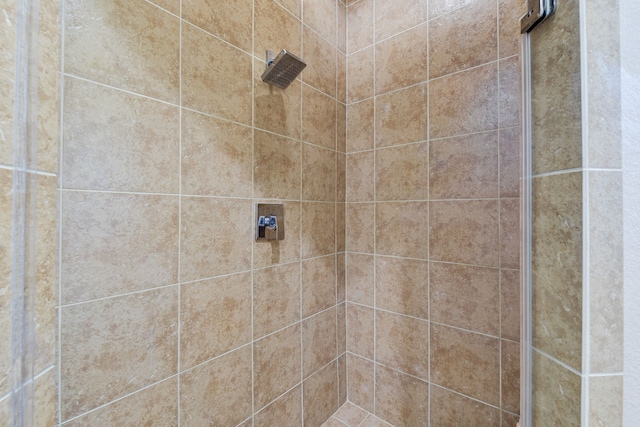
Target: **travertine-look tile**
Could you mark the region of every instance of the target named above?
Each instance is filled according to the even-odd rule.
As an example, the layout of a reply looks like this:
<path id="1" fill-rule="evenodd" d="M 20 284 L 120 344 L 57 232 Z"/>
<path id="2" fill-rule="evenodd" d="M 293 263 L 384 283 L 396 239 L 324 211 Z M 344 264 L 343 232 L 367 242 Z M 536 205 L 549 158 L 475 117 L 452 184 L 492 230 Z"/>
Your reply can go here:
<path id="1" fill-rule="evenodd" d="M 302 56 L 307 64 L 307 66 L 302 73 L 302 81 L 321 91 L 327 95 L 335 99 L 336 95 L 336 73 L 337 53 L 335 47 L 330 44 L 308 28 L 304 26 L 303 31 L 303 51 Z"/>
<path id="2" fill-rule="evenodd" d="M 292 201 L 282 201 L 284 208 L 285 224 L 286 236 L 285 240 L 275 242 L 271 241 L 253 241 L 253 267 L 257 268 L 300 260 L 300 228 L 301 224 L 300 203 Z M 262 200 L 254 200 L 257 202 L 263 202 Z M 264 202 L 273 202 L 264 200 Z"/>
<path id="3" fill-rule="evenodd" d="M 130 292 L 177 282 L 178 232 L 178 197 L 164 196 L 74 192 L 63 192 L 61 257 L 62 265 L 62 303 L 66 304 Z"/>
<path id="4" fill-rule="evenodd" d="M 338 357 L 338 383 L 339 405 L 343 405 L 347 400 L 347 354 L 343 353 L 342 355 Z"/>
<path id="5" fill-rule="evenodd" d="M 302 83 L 298 80 L 294 80 L 285 90 L 268 84 L 261 80 L 261 75 L 265 70 L 266 64 L 262 61 L 255 59 L 254 64 L 254 126 L 259 129 L 262 129 L 292 138 L 299 139 L 301 134 L 301 117 L 300 112 L 302 99 L 301 94 Z"/>
<path id="6" fill-rule="evenodd" d="M 347 303 L 347 351 L 372 360 L 374 356 L 374 309 L 367 307 L 351 303 Z"/>
<path id="7" fill-rule="evenodd" d="M 13 329 L 12 322 L 12 261 L 13 243 L 12 239 L 13 227 L 13 188 L 12 170 L 0 170 L 0 255 L 0 297 L 0 394 L 3 396 L 10 392 L 12 381 L 11 377 L 12 355 L 12 333 Z M 11 408 L 9 396 L 7 407 Z"/>
<path id="8" fill-rule="evenodd" d="M 499 208 L 497 200 L 480 200 L 476 201 L 442 201 L 430 203 L 429 232 L 430 258 L 435 260 L 495 267 L 499 266 Z"/>
<path id="9" fill-rule="evenodd" d="M 188 281 L 201 279 L 248 269 L 251 264 L 251 250 L 253 226 L 251 219 L 253 206 L 249 200 L 190 197 L 182 197 L 181 264 L 181 281 Z M 219 221 L 224 221 L 224 227 L 220 227 Z"/>
<path id="10" fill-rule="evenodd" d="M 61 312 L 61 379 L 62 419 L 67 420 L 176 373 L 177 361 L 178 290 L 175 286 L 120 297 L 64 307 Z"/>
<path id="11" fill-rule="evenodd" d="M 155 4 L 174 14 L 179 16 L 180 12 L 180 2 L 181 0 L 150 0 L 150 2 Z"/>
<path id="12" fill-rule="evenodd" d="M 532 170 L 534 174 L 574 168 L 582 166 L 582 135 L 581 62 L 578 0 L 568 0 L 545 22 L 540 31 L 531 33 L 531 63 L 532 87 L 536 88 L 532 93 L 532 125 L 531 129 L 533 141 L 537 141 L 532 148 Z"/>
<path id="13" fill-rule="evenodd" d="M 179 34 L 180 26 L 179 19 L 146 2 L 131 2 L 124 0 L 118 0 L 106 3 L 97 0 L 85 1 L 66 0 L 65 12 L 64 49 L 64 71 L 70 74 L 177 104 L 179 97 L 179 63 L 180 57 Z"/>
<path id="14" fill-rule="evenodd" d="M 432 141 L 429 144 L 429 195 L 431 199 L 463 199 L 494 198 L 498 196 L 499 168 L 499 158 L 498 131 L 489 132 Z"/>
<path id="15" fill-rule="evenodd" d="M 180 400 L 181 426 L 199 426 L 208 424 L 219 425 L 236 425 L 251 415 L 251 346 L 246 346 L 242 348 L 181 374 L 180 383 Z"/>
<path id="16" fill-rule="evenodd" d="M 67 76 L 64 89 L 64 134 L 62 158 L 62 184 L 63 188 L 103 190 L 177 193 L 179 184 L 179 164 L 176 160 L 179 152 L 179 112 L 177 108 L 153 100 Z"/>
<path id="17" fill-rule="evenodd" d="M 180 369 L 184 370 L 243 345 L 251 341 L 251 276 L 248 272 L 220 278 L 181 285 L 180 306 L 181 327 L 180 342 Z"/>
<path id="18" fill-rule="evenodd" d="M 418 85 L 377 97 L 376 101 L 375 112 L 376 147 L 383 147 L 400 144 L 423 141 L 428 138 L 428 105 L 427 101 L 428 83 Z"/>
<path id="19" fill-rule="evenodd" d="M 300 18 L 302 0 L 278 0 L 278 3 L 282 6 L 283 6 L 293 14 L 297 17 Z"/>
<path id="20" fill-rule="evenodd" d="M 362 0 L 348 7 L 348 13 L 347 18 L 348 22 L 347 35 L 347 45 L 348 53 L 351 54 L 372 45 L 374 41 L 373 31 L 374 15 L 373 13 L 375 0 Z"/>
<path id="21" fill-rule="evenodd" d="M 8 396 L 2 400 L 0 400 L 0 416 L 1 416 L 6 420 L 10 420 L 11 418 L 11 410 L 12 406 L 11 403 L 12 401 L 10 396 Z"/>
<path id="22" fill-rule="evenodd" d="M 429 377 L 429 322 L 392 313 L 376 311 L 376 361 L 427 381 Z"/>
<path id="23" fill-rule="evenodd" d="M 222 2 L 218 2 L 214 0 L 186 0 L 182 2 L 182 18 L 191 23 L 247 52 L 251 53 L 252 43 L 252 0 L 242 0 L 232 3 Z"/>
<path id="24" fill-rule="evenodd" d="M 375 270 L 376 274 L 376 307 L 406 315 L 428 319 L 429 295 L 428 289 L 429 285 L 428 263 L 424 261 L 378 256 L 376 260 Z"/>
<path id="25" fill-rule="evenodd" d="M 374 148 L 374 99 L 369 99 L 364 101 L 349 105 L 347 108 L 347 133 L 346 148 L 347 152 L 366 150 Z"/>
<path id="26" fill-rule="evenodd" d="M 336 227 L 335 220 L 335 203 L 317 202 L 303 202 L 301 217 L 302 243 L 301 254 L 303 259 L 313 257 L 325 255 L 335 252 L 335 231 Z"/>
<path id="27" fill-rule="evenodd" d="M 43 426 L 54 426 L 57 420 L 58 398 L 58 391 L 57 374 L 55 369 L 49 369 L 47 372 L 35 378 L 33 384 L 33 421 L 34 425 Z M 9 415 L 5 420 L 11 420 Z M 0 402 L 0 407 L 3 405 Z M 0 413 L 3 411 L 0 408 Z"/>
<path id="28" fill-rule="evenodd" d="M 353 302 L 374 307 L 374 257 L 370 255 L 347 253 L 347 301 Z"/>
<path id="29" fill-rule="evenodd" d="M 254 427 L 270 427 L 278 425 L 300 425 L 302 420 L 302 387 L 299 386 L 290 391 L 255 415 L 254 422 Z"/>
<path id="30" fill-rule="evenodd" d="M 376 151 L 375 183 L 376 201 L 391 200 L 427 200 L 429 193 L 428 181 L 429 177 L 429 146 L 427 142 L 383 149 Z"/>
<path id="31" fill-rule="evenodd" d="M 451 328 L 444 326 L 431 324 L 431 379 L 434 383 L 490 404 L 496 406 L 500 405 L 500 340 L 483 335 Z"/>
<path id="32" fill-rule="evenodd" d="M 339 50 L 338 52 L 346 55 L 347 51 L 347 19 L 348 13 L 347 8 L 345 3 L 341 1 L 337 1 L 337 36 L 336 45 Z M 342 102 L 346 102 L 343 99 Z"/>
<path id="33" fill-rule="evenodd" d="M 429 14 L 429 18 L 432 19 L 460 8 L 470 4 L 475 0 L 428 0 Z"/>
<path id="34" fill-rule="evenodd" d="M 520 199 L 512 199 L 502 198 L 500 201 L 500 266 L 504 268 L 509 268 L 516 269 L 520 268 L 521 225 L 520 212 Z"/>
<path id="35" fill-rule="evenodd" d="M 520 152 L 521 142 L 520 130 L 517 126 L 513 128 L 503 129 L 499 130 L 499 143 L 500 147 L 499 151 L 500 159 L 500 197 L 519 197 L 520 193 L 520 183 L 521 171 Z"/>
<path id="36" fill-rule="evenodd" d="M 377 364 L 375 381 L 376 387 L 375 403 L 376 407 L 375 412 L 377 416 L 397 427 L 423 426 L 427 424 L 429 408 L 429 384 L 425 382 Z"/>
<path id="37" fill-rule="evenodd" d="M 421 25 L 377 44 L 375 55 L 375 63 L 376 95 L 399 89 L 426 81 L 428 77 L 427 23 Z M 412 4 L 420 2 L 411 0 Z M 398 8 L 398 4 L 393 7 Z"/>
<path id="38" fill-rule="evenodd" d="M 348 83 L 347 90 L 347 102 L 351 103 L 370 98 L 374 95 L 374 48 L 370 47 L 347 57 L 347 79 Z"/>
<path id="39" fill-rule="evenodd" d="M 251 56 L 223 42 L 195 27 L 185 23 L 182 27 L 182 59 L 181 63 L 182 83 L 182 103 L 185 107 L 245 124 L 251 124 L 251 115 L 252 61 Z"/>
<path id="40" fill-rule="evenodd" d="M 89 425 L 99 427 L 108 427 L 116 425 L 177 425 L 178 411 L 178 402 L 175 397 L 177 392 L 177 378 L 174 377 L 142 390 L 124 399 L 108 405 L 68 423 L 69 427 L 79 427 Z"/>
<path id="41" fill-rule="evenodd" d="M 583 304 L 582 297 L 583 259 L 582 250 L 583 218 L 582 199 L 582 174 L 578 172 L 534 178 L 532 184 L 532 275 L 533 345 L 555 358 L 578 370 L 582 368 L 582 318 Z"/>
<path id="42" fill-rule="evenodd" d="M 604 376 L 590 377 L 589 382 L 589 426 L 595 426 L 603 425 L 618 426 L 623 425 L 623 375 L 616 376 Z"/>
<path id="43" fill-rule="evenodd" d="M 254 55 L 260 58 L 265 58 L 266 50 L 272 50 L 276 56 L 279 52 L 279 49 L 286 49 L 297 56 L 302 57 L 301 35 L 302 29 L 302 24 L 299 18 L 299 14 L 292 15 L 282 6 L 299 11 L 301 0 L 289 0 L 277 2 L 272 0 L 254 0 Z"/>
<path id="44" fill-rule="evenodd" d="M 334 150 L 336 147 L 336 102 L 334 96 L 328 96 L 310 86 L 303 84 L 302 89 L 302 140 Z"/>
<path id="45" fill-rule="evenodd" d="M 581 377 L 566 369 L 535 350 L 533 350 L 533 365 L 532 370 L 533 384 L 532 409 L 534 420 L 541 425 L 559 425 L 571 427 L 577 427 L 581 425 Z"/>
<path id="46" fill-rule="evenodd" d="M 346 203 L 335 203 L 336 211 L 336 225 L 335 229 L 336 233 L 336 252 L 344 252 L 346 249 Z"/>
<path id="47" fill-rule="evenodd" d="M 332 308 L 312 317 L 305 319 L 302 323 L 303 368 L 303 377 L 308 377 L 337 357 L 336 337 L 337 327 L 336 309 Z"/>
<path id="48" fill-rule="evenodd" d="M 501 409 L 517 413 L 520 411 L 520 343 L 503 340 L 501 340 L 501 398 L 502 396 Z"/>
<path id="49" fill-rule="evenodd" d="M 520 53 L 520 40 L 521 34 L 520 19 L 527 11 L 527 0 L 498 0 L 498 24 L 499 32 L 498 36 L 499 42 L 499 57 L 503 58 L 518 54 Z"/>
<path id="50" fill-rule="evenodd" d="M 325 39 L 331 44 L 335 46 L 336 44 L 337 7 L 337 1 L 333 0 L 304 0 L 303 5 L 304 15 L 304 23 L 320 34 Z"/>
<path id="51" fill-rule="evenodd" d="M 0 147 L 0 163 L 6 165 L 12 165 L 14 160 L 13 140 L 15 85 L 15 68 L 18 25 L 17 27 L 18 15 L 18 3 L 14 0 L 3 0 L 0 6 L 4 12 L 4 24 L 0 28 L 0 65 L 3 71 L 3 76 L 0 80 L 0 98 L 2 101 L 0 104 L 0 131 L 4 136 L 4 140 Z"/>
<path id="52" fill-rule="evenodd" d="M 349 353 L 348 352 L 347 357 L 348 393 L 349 401 L 370 412 L 374 411 L 374 363 L 370 361 Z"/>
<path id="53" fill-rule="evenodd" d="M 338 93 L 338 100 L 336 109 L 337 111 L 337 123 L 336 121 L 337 130 L 336 149 L 341 153 L 345 153 L 347 150 L 347 108 L 345 104 L 346 100 L 346 86 L 342 95 L 339 88 Z M 338 82 L 342 81 L 346 83 L 346 57 L 342 66 L 342 72 L 339 68 Z M 338 54 L 340 58 L 342 55 Z"/>
<path id="54" fill-rule="evenodd" d="M 359 427 L 391 427 L 391 425 L 385 422 L 381 419 L 371 414 L 369 414 L 365 420 L 361 423 Z"/>
<path id="55" fill-rule="evenodd" d="M 356 427 L 368 416 L 367 412 L 355 405 L 349 402 L 347 402 L 335 413 L 334 417 L 341 421 L 345 424 L 350 427 Z"/>
<path id="56" fill-rule="evenodd" d="M 302 143 L 302 196 L 303 200 L 323 201 L 335 201 L 336 189 L 336 152 L 309 144 Z"/>
<path id="57" fill-rule="evenodd" d="M 427 1 L 423 0 L 376 0 L 375 28 L 376 34 L 375 34 L 377 42 L 393 35 L 427 21 Z M 426 42 L 426 34 L 424 39 Z"/>
<path id="58" fill-rule="evenodd" d="M 479 267 L 433 262 L 430 266 L 429 284 L 432 321 L 492 335 L 498 336 L 500 331 L 500 293 L 499 270 Z"/>
<path id="59" fill-rule="evenodd" d="M 427 259 L 429 253 L 428 238 L 430 232 L 428 227 L 429 209 L 428 202 L 385 202 L 376 204 L 376 253 L 383 255 L 393 255 L 421 259 Z"/>
<path id="60" fill-rule="evenodd" d="M 517 425 L 517 424 L 520 420 L 520 416 L 515 414 L 510 413 L 505 411 L 501 411 L 502 420 L 501 427 L 512 427 Z"/>
<path id="61" fill-rule="evenodd" d="M 322 427 L 348 427 L 348 426 L 336 418 L 334 417 L 330 417 L 326 422 L 322 424 Z"/>
<path id="62" fill-rule="evenodd" d="M 181 166 L 182 188 L 182 194 L 197 195 L 251 197 L 252 187 L 252 134 L 250 128 L 186 110 L 182 114 Z"/>
<path id="63" fill-rule="evenodd" d="M 346 350 L 346 321 L 347 323 L 346 314 L 346 302 L 340 302 L 336 309 L 337 311 L 337 354 L 342 355 Z M 346 382 L 344 387 L 341 386 L 341 392 L 345 392 L 346 396 Z"/>
<path id="64" fill-rule="evenodd" d="M 253 338 L 258 338 L 278 330 L 294 323 L 300 319 L 300 266 L 298 262 L 254 271 L 253 276 Z"/>
<path id="65" fill-rule="evenodd" d="M 453 12 L 439 17 L 429 22 L 429 78 L 432 79 L 493 61 L 496 59 L 498 46 L 496 0 L 477 0 L 464 7 Z"/>
<path id="66" fill-rule="evenodd" d="M 437 426 L 458 426 L 491 427 L 498 426 L 500 421 L 500 409 L 486 405 L 458 394 L 434 385 L 430 390 L 431 404 L 430 425 Z M 509 427 L 515 427 L 515 423 L 514 425 Z"/>
<path id="67" fill-rule="evenodd" d="M 373 203 L 348 203 L 346 214 L 346 250 L 354 252 L 374 253 L 374 232 L 375 210 Z"/>
<path id="68" fill-rule="evenodd" d="M 521 83 L 520 74 L 520 61 L 518 56 L 499 61 L 499 83 L 500 87 L 499 100 L 499 127 L 502 128 L 519 126 L 520 122 L 520 103 L 521 105 L 520 94 Z"/>
<path id="69" fill-rule="evenodd" d="M 466 71 L 430 81 L 429 104 L 429 121 L 430 127 L 429 134 L 432 139 L 497 129 L 498 125 L 498 72 L 496 63 L 491 63 Z"/>
<path id="70" fill-rule="evenodd" d="M 501 304 L 501 337 L 515 341 L 520 341 L 520 321 L 521 317 L 520 308 L 521 304 L 520 297 L 521 292 L 520 271 L 516 270 L 511 270 L 501 269 L 500 274 Z"/>
<path id="71" fill-rule="evenodd" d="M 298 199 L 300 195 L 301 175 L 301 146 L 300 142 L 285 138 L 269 133 L 256 130 L 254 134 L 254 164 L 253 168 L 254 194 L 257 197 L 291 199 Z"/>
<path id="72" fill-rule="evenodd" d="M 346 159 L 347 186 L 346 193 L 347 202 L 369 202 L 374 201 L 374 162 L 375 156 L 373 151 L 362 152 L 347 154 Z"/>
<path id="73" fill-rule="evenodd" d="M 311 377 L 306 379 L 303 384 L 304 390 L 303 389 L 304 402 L 303 400 L 305 426 L 312 427 L 320 427 L 338 408 L 337 366 L 335 361 L 318 372 Z"/>
<path id="74" fill-rule="evenodd" d="M 328 308 L 336 303 L 336 263 L 334 254 L 327 256 L 306 260 L 302 262 L 302 316 L 307 317 L 317 313 Z"/>

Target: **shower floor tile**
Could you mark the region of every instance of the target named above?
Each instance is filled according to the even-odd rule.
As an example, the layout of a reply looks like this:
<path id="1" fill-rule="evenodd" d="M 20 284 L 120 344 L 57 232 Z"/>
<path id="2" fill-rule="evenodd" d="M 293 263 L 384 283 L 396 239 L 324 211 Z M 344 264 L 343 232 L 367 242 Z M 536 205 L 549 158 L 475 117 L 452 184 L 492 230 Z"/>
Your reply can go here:
<path id="1" fill-rule="evenodd" d="M 355 405 L 350 402 L 346 402 L 343 406 L 336 411 L 321 427 L 394 427 L 390 424 L 389 424 L 365 410 Z"/>

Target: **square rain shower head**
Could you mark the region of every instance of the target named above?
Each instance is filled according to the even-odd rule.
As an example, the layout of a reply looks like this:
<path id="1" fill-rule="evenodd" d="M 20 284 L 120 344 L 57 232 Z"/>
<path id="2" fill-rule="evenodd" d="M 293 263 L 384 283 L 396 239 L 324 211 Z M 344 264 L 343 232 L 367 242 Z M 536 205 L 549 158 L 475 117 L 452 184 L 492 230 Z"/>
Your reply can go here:
<path id="1" fill-rule="evenodd" d="M 302 59 L 283 49 L 282 52 L 274 59 L 271 51 L 267 51 L 267 67 L 261 77 L 263 81 L 267 83 L 283 89 L 286 89 L 307 65 Z"/>

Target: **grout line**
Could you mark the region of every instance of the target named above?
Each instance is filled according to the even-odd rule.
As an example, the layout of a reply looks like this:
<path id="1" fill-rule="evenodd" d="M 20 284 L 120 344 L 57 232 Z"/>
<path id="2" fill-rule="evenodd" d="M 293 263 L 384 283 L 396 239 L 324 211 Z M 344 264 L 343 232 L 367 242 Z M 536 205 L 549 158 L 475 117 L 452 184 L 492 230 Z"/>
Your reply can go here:
<path id="1" fill-rule="evenodd" d="M 254 227 L 257 227 L 257 213 L 255 195 L 255 122 L 255 94 L 256 86 L 255 82 L 256 60 L 251 60 L 251 84 L 252 88 L 251 93 L 251 182 L 252 212 L 251 217 L 252 221 L 251 228 L 251 271 L 250 275 L 251 291 L 251 318 L 250 322 L 251 334 L 251 413 L 251 427 L 255 422 L 255 343 L 255 327 L 254 323 L 255 311 L 255 297 L 254 293 L 255 283 L 255 240 Z M 251 35 L 252 51 L 255 55 L 255 0 L 251 1 Z"/>
<path id="2" fill-rule="evenodd" d="M 373 105 L 374 110 L 373 123 L 373 201 L 377 202 L 377 159 L 378 155 L 377 138 L 377 128 L 376 111 L 378 98 L 377 97 L 377 82 L 376 39 L 376 5 L 378 2 L 372 0 L 372 17 L 372 33 L 374 44 L 372 48 L 373 64 L 373 92 L 374 96 Z M 374 266 L 373 275 L 373 303 L 374 307 L 373 314 L 373 360 L 377 361 L 377 276 L 376 272 L 377 250 L 377 212 L 378 206 L 374 202 L 373 217 L 373 262 Z M 377 387 L 377 370 L 375 362 L 373 365 L 373 399 L 372 406 L 374 415 L 376 413 Z"/>

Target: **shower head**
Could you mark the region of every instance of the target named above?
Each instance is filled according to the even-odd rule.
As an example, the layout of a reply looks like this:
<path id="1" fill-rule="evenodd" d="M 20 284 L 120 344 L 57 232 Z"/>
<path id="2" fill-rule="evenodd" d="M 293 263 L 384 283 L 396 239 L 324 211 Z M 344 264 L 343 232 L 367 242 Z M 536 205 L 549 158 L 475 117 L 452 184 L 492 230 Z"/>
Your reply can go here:
<path id="1" fill-rule="evenodd" d="M 306 66 L 306 63 L 301 59 L 289 52 L 284 50 L 274 59 L 272 51 L 267 50 L 267 67 L 261 77 L 264 82 L 278 87 L 283 89 L 287 88 Z"/>

